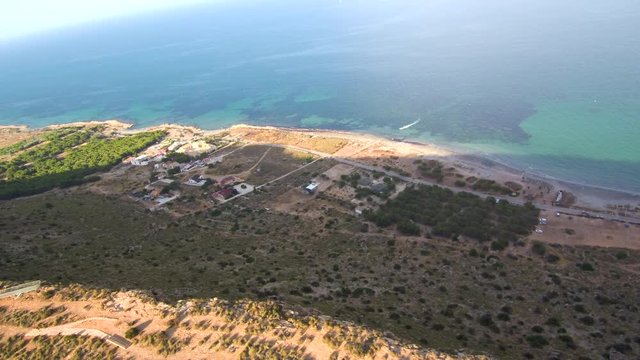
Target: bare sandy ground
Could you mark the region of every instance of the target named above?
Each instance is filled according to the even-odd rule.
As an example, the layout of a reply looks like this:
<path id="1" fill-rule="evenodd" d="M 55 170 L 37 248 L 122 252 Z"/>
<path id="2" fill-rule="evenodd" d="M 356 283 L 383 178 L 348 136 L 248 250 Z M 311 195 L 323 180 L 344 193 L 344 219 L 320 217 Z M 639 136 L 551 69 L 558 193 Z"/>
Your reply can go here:
<path id="1" fill-rule="evenodd" d="M 548 243 L 553 243 L 574 246 L 594 246 L 614 248 L 623 248 L 640 250 L 640 226 L 599 219 L 580 217 L 575 217 L 564 215 L 556 216 L 556 214 L 546 211 L 542 211 L 541 216 L 548 219 L 548 225 L 538 226 L 543 233 L 533 233 L 529 239 L 537 240 Z"/>
<path id="2" fill-rule="evenodd" d="M 55 336 L 60 335 L 64 336 L 71 335 L 83 335 L 95 337 L 102 339 L 106 339 L 109 335 L 106 331 L 113 331 L 113 327 L 109 327 L 109 330 L 104 331 L 99 329 L 100 327 L 105 328 L 105 323 L 117 321 L 115 318 L 94 317 L 66 324 L 39 329 L 32 329 L 24 335 L 29 338 L 39 336 Z"/>
<path id="3" fill-rule="evenodd" d="M 0 126 L 0 147 L 4 147 L 20 141 L 30 137 L 31 135 L 27 127 L 21 126 Z"/>
<path id="4" fill-rule="evenodd" d="M 295 325 L 288 320 L 282 320 L 274 328 L 256 333 L 244 320 L 230 320 L 222 314 L 194 311 L 195 304 L 193 300 L 182 301 L 175 305 L 151 302 L 134 292 L 116 292 L 108 294 L 106 299 L 64 300 L 57 296 L 45 300 L 42 289 L 16 298 L 0 298 L 0 305 L 9 313 L 16 310 L 36 311 L 44 306 L 65 307 L 64 313 L 78 319 L 56 326 L 41 328 L 23 328 L 0 323 L 0 332 L 6 336 L 20 334 L 28 338 L 39 336 L 78 335 L 94 337 L 103 339 L 110 335 L 122 336 L 132 325 L 137 326 L 141 332 L 136 339 L 141 338 L 146 334 L 163 331 L 172 338 L 189 342 L 176 353 L 165 356 L 158 353 L 158 348 L 135 339 L 127 349 L 117 348 L 118 353 L 124 358 L 137 359 L 237 359 L 245 347 L 234 341 L 231 346 L 216 346 L 217 339 L 250 337 L 256 341 L 271 342 L 272 346 L 287 346 L 300 348 L 314 359 L 329 359 L 334 352 L 339 351 L 341 359 L 347 356 L 354 358 L 345 346 L 330 346 L 323 338 L 328 332 L 340 329 L 367 336 L 370 330 L 347 323 L 339 323 L 328 319 L 320 319 L 317 326 Z M 392 339 L 380 338 L 380 347 L 374 354 L 367 357 L 373 359 L 438 359 L 442 360 L 465 359 L 488 359 L 483 356 L 452 356 L 400 343 Z M 218 300 L 212 299 L 210 304 L 215 304 Z M 284 331 L 287 335 L 281 336 Z"/>

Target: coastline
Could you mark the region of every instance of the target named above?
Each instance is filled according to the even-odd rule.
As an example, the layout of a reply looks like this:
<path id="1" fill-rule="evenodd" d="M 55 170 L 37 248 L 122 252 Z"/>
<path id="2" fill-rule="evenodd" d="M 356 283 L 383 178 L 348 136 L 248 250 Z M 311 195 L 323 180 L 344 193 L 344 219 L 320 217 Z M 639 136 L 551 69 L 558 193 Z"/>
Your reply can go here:
<path id="1" fill-rule="evenodd" d="M 87 126 L 106 125 L 111 131 L 130 134 L 152 130 L 170 130 L 187 131 L 204 135 L 213 135 L 240 129 L 304 134 L 315 137 L 331 137 L 354 141 L 375 142 L 384 144 L 391 147 L 401 144 L 416 148 L 422 153 L 429 157 L 442 159 L 447 164 L 454 164 L 463 168 L 470 169 L 494 180 L 517 179 L 525 175 L 528 180 L 548 184 L 554 189 L 562 189 L 577 195 L 578 200 L 575 207 L 604 210 L 610 205 L 632 205 L 637 206 L 640 202 L 640 194 L 627 190 L 602 187 L 560 179 L 544 174 L 527 171 L 505 163 L 489 155 L 470 151 L 466 152 L 456 147 L 424 142 L 423 140 L 406 138 L 399 139 L 389 135 L 381 135 L 357 131 L 337 130 L 314 128 L 303 128 L 272 126 L 263 126 L 244 124 L 236 124 L 226 128 L 208 130 L 189 125 L 167 123 L 145 127 L 137 127 L 132 123 L 114 119 L 105 121 L 96 120 L 50 125 L 39 128 L 33 128 L 26 125 L 0 125 L 0 130 L 24 132 L 31 132 L 70 126 Z"/>
<path id="2" fill-rule="evenodd" d="M 510 164 L 496 156 L 480 151 L 475 151 L 457 146 L 439 143 L 429 145 L 440 147 L 455 154 L 468 161 L 483 164 L 489 166 L 501 167 L 503 169 L 511 171 L 515 174 L 525 174 L 529 178 L 555 183 L 562 187 L 566 187 L 577 191 L 577 189 L 585 189 L 604 194 L 609 193 L 616 195 L 616 197 L 629 196 L 637 197 L 636 203 L 640 203 L 640 191 L 636 191 L 611 187 L 595 185 L 584 183 L 574 180 L 569 180 L 554 176 L 538 171 L 527 170 L 516 165 Z M 390 136 L 380 135 L 390 140 L 420 145 L 427 144 L 424 140 L 408 138 L 401 140 L 396 139 Z"/>
<path id="3" fill-rule="evenodd" d="M 563 188 L 570 192 L 579 194 L 583 206 L 593 206 L 600 207 L 604 206 L 603 201 L 609 201 L 636 205 L 640 204 L 640 192 L 587 184 L 555 177 L 547 174 L 523 169 L 506 163 L 495 157 L 481 152 L 465 151 L 459 147 L 440 144 L 428 143 L 423 140 L 410 138 L 399 139 L 391 135 L 373 134 L 364 132 L 352 131 L 282 127 L 270 126 L 265 127 L 252 125 L 238 124 L 243 126 L 261 128 L 270 128 L 291 131 L 319 133 L 347 134 L 367 137 L 382 138 L 388 141 L 440 149 L 450 154 L 451 159 L 464 164 L 469 164 L 475 167 L 479 167 L 507 172 L 515 176 L 526 174 L 526 178 L 551 184 L 555 188 Z"/>

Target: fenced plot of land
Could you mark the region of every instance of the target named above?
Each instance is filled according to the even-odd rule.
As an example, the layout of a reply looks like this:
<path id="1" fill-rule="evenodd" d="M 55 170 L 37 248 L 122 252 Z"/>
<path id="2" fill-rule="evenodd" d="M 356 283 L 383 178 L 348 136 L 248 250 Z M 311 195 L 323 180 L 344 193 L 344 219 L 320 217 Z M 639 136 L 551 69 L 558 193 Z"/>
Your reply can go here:
<path id="1" fill-rule="evenodd" d="M 548 243 L 576 246 L 595 246 L 615 248 L 623 248 L 640 250 L 640 226 L 599 219 L 594 219 L 567 215 L 563 214 L 558 216 L 548 211 L 543 211 L 540 215 L 548 220 L 547 224 L 538 226 L 538 229 L 542 231 L 533 233 L 530 238 Z"/>
<path id="2" fill-rule="evenodd" d="M 257 166 L 248 175 L 247 182 L 254 184 L 263 184 L 273 180 L 285 174 L 295 170 L 307 164 L 317 158 L 304 153 L 298 152 L 276 147 L 273 147 Z"/>
<path id="3" fill-rule="evenodd" d="M 223 161 L 213 166 L 213 168 L 207 169 L 206 174 L 219 176 L 226 175 L 240 174 L 252 168 L 270 147 L 262 145 L 249 145 L 237 150 L 230 154 L 224 157 Z"/>

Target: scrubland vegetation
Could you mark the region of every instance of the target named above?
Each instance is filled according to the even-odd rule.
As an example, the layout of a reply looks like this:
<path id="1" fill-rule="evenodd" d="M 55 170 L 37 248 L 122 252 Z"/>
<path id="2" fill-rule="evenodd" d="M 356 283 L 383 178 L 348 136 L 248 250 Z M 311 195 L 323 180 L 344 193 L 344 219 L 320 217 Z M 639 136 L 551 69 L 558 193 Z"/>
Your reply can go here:
<path id="1" fill-rule="evenodd" d="M 475 182 L 471 186 L 474 190 L 505 195 L 513 193 L 513 190 L 508 187 L 501 185 L 496 182 L 492 180 L 486 179 L 480 179 Z"/>
<path id="2" fill-rule="evenodd" d="M 101 359 L 105 360 L 118 359 L 116 348 L 107 344 L 102 340 L 97 339 L 85 336 L 39 336 L 29 339 L 19 335 L 8 337 L 4 337 L 0 334 L 0 359 L 29 360 L 72 359 Z"/>
<path id="3" fill-rule="evenodd" d="M 168 336 L 164 331 L 160 331 L 154 333 L 142 335 L 140 337 L 136 338 L 136 342 L 145 346 L 148 346 L 156 349 L 158 354 L 165 356 L 174 354 L 178 352 L 185 346 L 189 344 L 189 342 L 185 340 L 180 340 L 173 337 Z"/>
<path id="4" fill-rule="evenodd" d="M 5 324 L 22 327 L 38 327 L 42 321 L 50 317 L 63 312 L 67 309 L 63 307 L 58 307 L 46 306 L 36 311 L 20 310 L 9 311 L 6 308 L 0 307 L 0 323 Z"/>
<path id="5" fill-rule="evenodd" d="M 542 358 L 554 350 L 567 358 L 589 358 L 619 348 L 632 357 L 640 348 L 638 334 L 637 277 L 627 270 L 638 265 L 636 252 L 615 250 L 552 246 L 536 243 L 516 242 L 504 250 L 493 249 L 492 244 L 459 238 L 457 242 L 426 232 L 429 227 L 417 222 L 426 236 L 405 238 L 377 233 L 373 223 L 366 234 L 357 230 L 363 219 L 339 215 L 327 208 L 322 220 L 266 211 L 250 202 L 220 207 L 217 212 L 203 212 L 176 219 L 161 213 L 149 214 L 134 204 L 94 195 L 78 193 L 64 196 L 49 195 L 0 203 L 0 278 L 18 281 L 40 279 L 58 283 L 80 283 L 101 288 L 150 289 L 158 298 L 170 301 L 188 297 L 236 299 L 272 299 L 294 306 L 316 309 L 322 313 L 393 333 L 406 340 L 442 350 L 466 349 L 467 353 L 488 353 L 500 358 Z M 481 201 L 492 221 L 489 231 L 508 230 L 533 214 L 534 210 Z M 272 305 L 255 309 L 256 319 L 244 319 L 257 334 L 271 328 L 258 319 L 279 319 L 279 307 Z M 412 198 L 434 193 L 429 197 L 448 199 L 440 208 L 446 209 L 458 202 L 466 204 L 475 202 L 464 195 L 458 199 L 431 189 L 409 189 Z M 366 350 L 367 338 L 353 338 L 336 330 L 326 341 L 340 341 L 357 353 Z M 59 290 L 54 296 L 77 298 L 106 296 L 101 290 L 70 290 Z M 273 196 L 266 190 L 255 195 L 255 201 Z M 224 316 L 231 321 L 241 314 L 233 311 Z M 406 211 L 399 203 L 395 212 Z M 164 344 L 159 334 L 155 344 Z M 145 339 L 144 332 L 133 339 Z M 330 229 L 323 225 L 331 220 Z"/>
<path id="6" fill-rule="evenodd" d="M 438 182 L 442 182 L 444 178 L 443 165 L 441 162 L 434 160 L 422 161 L 424 160 L 416 160 L 415 162 L 421 175 L 428 178 L 435 180 Z"/>
<path id="7" fill-rule="evenodd" d="M 201 320 L 191 323 L 176 311 L 166 313 L 167 329 L 148 331 L 128 323 L 127 338 L 163 357 L 197 346 L 234 352 L 243 359 L 296 359 L 306 357 L 303 337 L 295 347 L 263 340 L 259 335 L 272 332 L 277 339 L 292 339 L 297 330 L 323 328 L 322 343 L 335 350 L 331 358 L 367 358 L 383 345 L 384 331 L 390 331 L 405 340 L 449 352 L 487 353 L 499 358 L 611 358 L 617 352 L 632 358 L 640 355 L 638 292 L 638 252 L 629 250 L 558 246 L 525 240 L 538 222 L 539 211 L 531 205 L 518 205 L 434 186 L 413 186 L 375 172 L 372 178 L 382 181 L 386 191 L 374 191 L 357 170 L 336 175 L 331 185 L 354 196 L 364 209 L 362 218 L 354 214 L 355 203 L 338 199 L 323 191 L 313 196 L 301 190 L 313 178 L 331 182 L 323 173 L 336 164 L 323 159 L 288 178 L 218 207 L 190 209 L 199 188 L 166 207 L 168 212 L 152 212 L 117 194 L 103 196 L 81 191 L 52 192 L 35 197 L 0 202 L 0 279 L 16 281 L 39 279 L 65 286 L 42 296 L 65 300 L 109 299 L 109 289 L 146 289 L 157 299 L 172 302 L 186 298 L 219 299 L 190 307 L 187 316 L 215 315 L 225 319 L 224 326 Z M 41 136 L 36 143 L 23 143 L 5 151 L 1 171 L 0 196 L 11 197 L 86 181 L 86 176 L 111 166 L 164 136 L 162 132 L 143 133 L 119 138 L 102 138 L 97 129 L 72 129 Z M 301 161 L 262 146 L 240 148 L 230 158 L 203 171 L 216 176 L 248 171 L 262 158 L 261 165 L 248 178 L 262 184 L 275 175 L 300 167 Z M 44 307 L 34 311 L 0 309 L 0 323 L 31 327 L 48 326 L 69 320 L 59 307 Z M 78 356 L 84 337 L 72 340 L 52 338 L 38 347 L 61 346 L 60 357 Z M 312 316 L 290 317 L 283 305 L 369 326 L 368 331 Z M 438 181 L 444 170 L 441 163 L 422 161 L 417 164 L 423 177 Z M 470 177 L 463 185 L 499 193 L 508 193 L 496 184 Z M 195 339 L 173 331 L 190 329 L 220 331 L 220 337 Z M 1 348 L 19 359 L 25 351 L 22 337 Z M 297 212 L 273 211 L 279 198 L 288 196 Z M 105 344 L 87 343 L 106 358 L 114 355 Z M 184 161 L 192 157 L 172 153 L 167 161 Z M 149 177 L 141 166 L 134 171 L 146 181 Z M 176 216 L 175 207 L 192 210 Z M 335 141 L 326 146 L 337 148 L 345 145 Z M 281 328 L 283 322 L 293 323 L 294 328 Z M 575 232 L 568 228 L 563 233 L 575 237 Z M 231 331 L 241 326 L 243 335 Z"/>

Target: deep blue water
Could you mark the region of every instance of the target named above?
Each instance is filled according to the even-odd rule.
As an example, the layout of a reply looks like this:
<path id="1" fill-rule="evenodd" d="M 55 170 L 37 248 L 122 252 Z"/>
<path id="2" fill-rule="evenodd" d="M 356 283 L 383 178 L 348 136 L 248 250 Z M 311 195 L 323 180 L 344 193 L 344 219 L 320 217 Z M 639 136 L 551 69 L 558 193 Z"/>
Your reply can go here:
<path id="1" fill-rule="evenodd" d="M 640 191 L 640 58 L 640 1 L 565 0 L 355 1 L 283 1 L 243 1 L 219 5 L 207 5 L 67 29 L 0 44 L 0 123 L 37 125 L 93 119 L 124 119 L 141 127 L 170 121 L 215 129 L 239 122 L 262 124 L 356 130 L 462 146 L 530 170 L 588 184 Z M 419 119 L 420 123 L 402 132 L 398 128 Z"/>

